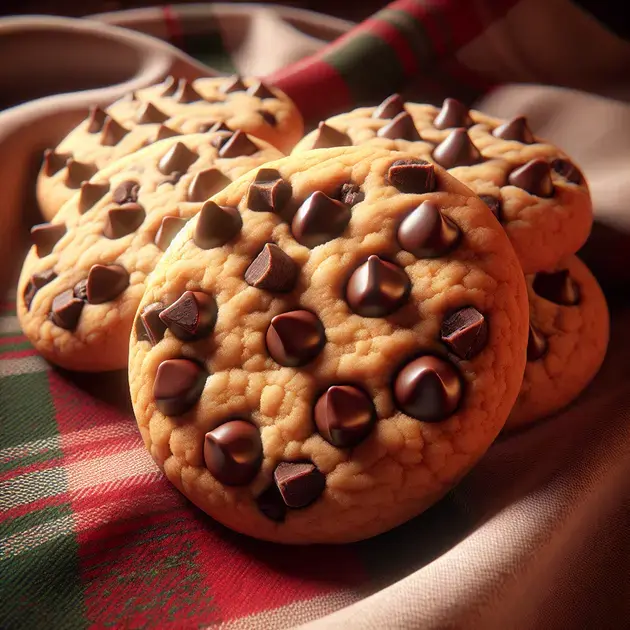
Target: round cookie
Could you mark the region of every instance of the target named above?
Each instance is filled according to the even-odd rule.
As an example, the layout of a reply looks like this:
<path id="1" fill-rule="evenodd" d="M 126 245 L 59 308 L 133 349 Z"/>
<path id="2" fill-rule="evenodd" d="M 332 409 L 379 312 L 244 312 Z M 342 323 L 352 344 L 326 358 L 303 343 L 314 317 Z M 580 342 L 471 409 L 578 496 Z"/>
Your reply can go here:
<path id="1" fill-rule="evenodd" d="M 501 221 L 516 251 L 525 274 L 552 267 L 562 258 L 579 250 L 589 235 L 592 223 L 592 206 L 586 181 L 580 171 L 562 151 L 550 144 L 533 136 L 523 116 L 506 122 L 467 108 L 454 99 L 446 99 L 441 109 L 428 105 L 404 103 L 398 95 L 392 95 L 378 107 L 366 107 L 330 118 L 299 142 L 293 153 L 320 147 L 365 144 L 407 151 L 440 164 L 484 199 Z"/>
<path id="2" fill-rule="evenodd" d="M 596 280 L 584 263 L 575 256 L 569 256 L 552 269 L 526 277 L 530 306 L 530 330 L 527 353 L 528 358 L 520 394 L 506 424 L 505 430 L 517 428 L 548 416 L 572 402 L 596 375 L 604 359 L 609 339 L 609 314 L 605 298 Z"/>
<path id="3" fill-rule="evenodd" d="M 285 152 L 289 151 L 303 134 L 303 124 L 301 116 L 293 103 L 284 93 L 255 79 L 227 78 L 202 78 L 191 82 L 168 77 L 163 83 L 138 90 L 128 98 L 117 101 L 104 110 L 97 107 L 91 109 L 86 119 L 68 134 L 54 150 L 46 151 L 37 183 L 37 197 L 44 218 L 50 220 L 79 187 L 96 172 L 116 160 L 158 140 L 179 134 L 199 133 L 214 128 L 239 129 L 263 140 Z"/>
<path id="4" fill-rule="evenodd" d="M 407 154 L 368 146 L 314 151 L 274 161 L 234 182 L 207 202 L 242 216 L 240 234 L 212 242 L 203 211 L 181 231 L 149 279 L 132 334 L 129 379 L 134 411 L 146 446 L 172 483 L 208 514 L 231 528 L 258 538 L 287 543 L 345 542 L 370 537 L 398 525 L 432 505 L 476 463 L 498 434 L 518 394 L 524 368 L 527 337 L 527 299 L 523 274 L 512 247 L 496 219 L 471 191 L 440 168 Z M 162 309 L 159 319 L 166 329 L 151 320 L 154 309 Z"/>
<path id="5" fill-rule="evenodd" d="M 53 362 L 69 369 L 88 371 L 100 371 L 123 368 L 127 365 L 130 329 L 144 289 L 145 278 L 186 220 L 198 212 L 207 198 L 252 168 L 282 156 L 278 150 L 239 131 L 196 134 L 165 139 L 117 161 L 95 174 L 64 206 L 51 223 L 35 226 L 31 231 L 34 244 L 25 261 L 18 286 L 17 311 L 24 332 L 42 355 Z"/>

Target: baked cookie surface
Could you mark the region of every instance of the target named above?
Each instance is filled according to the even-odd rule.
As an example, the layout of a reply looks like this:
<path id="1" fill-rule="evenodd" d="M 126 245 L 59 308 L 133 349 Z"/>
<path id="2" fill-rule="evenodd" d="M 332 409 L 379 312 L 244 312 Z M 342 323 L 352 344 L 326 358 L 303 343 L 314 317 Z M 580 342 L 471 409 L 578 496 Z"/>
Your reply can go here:
<path id="1" fill-rule="evenodd" d="M 374 536 L 414 516 L 436 501 L 474 465 L 499 433 L 518 393 L 524 368 L 527 339 L 527 303 L 525 282 L 516 255 L 499 223 L 475 195 L 441 169 L 410 154 L 367 146 L 307 152 L 263 165 L 216 194 L 180 232 L 150 277 L 132 332 L 129 375 L 134 410 L 146 447 L 173 484 L 208 514 L 235 530 L 260 538 L 287 543 L 345 542 Z"/>

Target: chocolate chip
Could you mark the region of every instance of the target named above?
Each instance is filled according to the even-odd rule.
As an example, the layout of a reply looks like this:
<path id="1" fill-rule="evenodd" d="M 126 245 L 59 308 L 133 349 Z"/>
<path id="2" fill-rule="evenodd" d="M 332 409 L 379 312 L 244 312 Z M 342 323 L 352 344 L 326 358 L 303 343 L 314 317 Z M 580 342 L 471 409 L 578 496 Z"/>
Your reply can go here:
<path id="1" fill-rule="evenodd" d="M 248 94 L 262 99 L 276 98 L 275 94 L 271 91 L 267 85 L 261 81 L 251 86 L 247 91 Z"/>
<path id="2" fill-rule="evenodd" d="M 42 171 L 44 175 L 50 177 L 62 169 L 72 157 L 72 154 L 68 153 L 58 153 L 50 149 L 45 149 L 43 158 Z"/>
<path id="3" fill-rule="evenodd" d="M 166 308 L 161 302 L 155 302 L 144 307 L 141 313 L 136 319 L 136 336 L 138 341 L 149 341 L 152 345 L 156 345 L 163 337 L 167 327 L 161 320 L 158 315 Z"/>
<path id="4" fill-rule="evenodd" d="M 177 88 L 177 81 L 173 75 L 167 76 L 162 85 L 163 88 L 159 95 L 163 97 L 168 97 L 172 96 L 175 92 Z"/>
<path id="5" fill-rule="evenodd" d="M 258 146 L 252 142 L 244 132 L 237 130 L 221 147 L 219 150 L 219 157 L 224 158 L 235 158 L 241 156 L 249 156 L 259 151 Z"/>
<path id="6" fill-rule="evenodd" d="M 339 200 L 344 204 L 350 207 L 362 202 L 365 198 L 365 194 L 361 190 L 359 186 L 350 182 L 348 183 L 344 183 L 334 197 Z"/>
<path id="7" fill-rule="evenodd" d="M 501 199 L 493 195 L 485 194 L 487 195 L 479 195 L 480 199 L 489 207 L 491 211 L 500 222 L 502 219 L 502 206 Z"/>
<path id="8" fill-rule="evenodd" d="M 101 131 L 107 117 L 107 113 L 103 109 L 98 106 L 93 106 L 89 108 L 89 112 L 87 120 L 87 131 L 90 133 L 97 133 Z"/>
<path id="9" fill-rule="evenodd" d="M 213 121 L 204 122 L 198 125 L 197 130 L 196 128 L 197 133 L 204 133 L 208 132 L 213 131 L 213 127 L 218 124 L 216 121 L 212 120 Z"/>
<path id="10" fill-rule="evenodd" d="M 227 94 L 235 92 L 245 91 L 247 88 L 239 75 L 235 75 L 230 77 L 222 87 L 221 90 L 222 93 Z"/>
<path id="11" fill-rule="evenodd" d="M 116 203 L 120 205 L 131 203 L 135 203 L 138 201 L 138 197 L 140 186 L 139 182 L 132 180 L 126 180 L 117 185 L 112 194 L 113 200 Z"/>
<path id="12" fill-rule="evenodd" d="M 109 183 L 97 183 L 83 182 L 80 187 L 80 191 L 78 201 L 78 209 L 81 215 L 91 208 L 106 195 L 110 188 Z"/>
<path id="13" fill-rule="evenodd" d="M 233 131 L 226 123 L 222 121 L 218 121 L 210 124 L 210 125 L 206 131 L 214 133 L 219 132 L 228 132 L 232 135 Z"/>
<path id="14" fill-rule="evenodd" d="M 469 166 L 481 162 L 482 158 L 481 154 L 471 140 L 466 129 L 460 128 L 453 130 L 442 143 L 435 148 L 433 154 L 433 159 L 444 168 L 449 169 L 459 166 Z"/>
<path id="15" fill-rule="evenodd" d="M 62 223 L 54 224 L 48 223 L 44 223 L 33 226 L 30 231 L 32 241 L 36 248 L 37 255 L 41 258 L 50 254 L 56 244 L 63 236 L 66 232 L 66 226 Z"/>
<path id="16" fill-rule="evenodd" d="M 326 341 L 324 329 L 320 321 L 313 313 L 303 310 L 296 310 L 283 313 L 273 317 L 266 333 L 266 342 L 269 353 L 276 362 L 286 367 L 298 367 L 311 361 L 320 353 Z"/>
<path id="17" fill-rule="evenodd" d="M 84 301 L 87 301 L 87 279 L 83 279 L 77 283 L 73 289 L 73 296 Z"/>
<path id="18" fill-rule="evenodd" d="M 208 336 L 214 328 L 217 317 L 217 304 L 213 297 L 199 291 L 186 291 L 174 303 L 159 314 L 161 320 L 177 338 L 183 341 L 192 341 Z"/>
<path id="19" fill-rule="evenodd" d="M 157 183 L 158 187 L 164 184 L 171 184 L 173 187 L 177 184 L 184 174 L 184 172 L 180 171 L 174 171 Z"/>
<path id="20" fill-rule="evenodd" d="M 52 302 L 50 318 L 55 325 L 61 328 L 72 331 L 75 330 L 85 303 L 83 300 L 74 297 L 73 291 L 69 289 L 56 296 Z"/>
<path id="21" fill-rule="evenodd" d="M 193 239 L 196 245 L 202 249 L 209 249 L 222 246 L 231 240 L 240 232 L 242 225 L 242 219 L 237 209 L 232 207 L 220 206 L 208 199 L 203 205 L 197 219 L 197 223 L 194 230 Z"/>
<path id="22" fill-rule="evenodd" d="M 541 332 L 530 323 L 529 328 L 527 351 L 527 361 L 532 362 L 539 360 L 548 352 L 548 342 Z"/>
<path id="23" fill-rule="evenodd" d="M 263 110 L 259 110 L 259 112 L 264 121 L 269 125 L 273 127 L 276 127 L 278 123 L 276 118 L 275 115 L 270 112 Z"/>
<path id="24" fill-rule="evenodd" d="M 174 100 L 180 103 L 185 104 L 201 100 L 203 100 L 201 95 L 196 91 L 191 82 L 184 78 L 179 80 L 177 88 L 173 95 Z"/>
<path id="25" fill-rule="evenodd" d="M 572 306 L 577 305 L 580 301 L 580 292 L 579 287 L 575 281 L 571 278 L 568 270 L 565 269 L 550 273 L 544 272 L 538 272 L 535 276 L 532 285 L 534 292 L 541 297 L 547 300 L 562 306 Z"/>
<path id="26" fill-rule="evenodd" d="M 480 353 L 486 345 L 488 340 L 488 324 L 483 314 L 473 307 L 465 307 L 456 311 L 444 319 L 440 331 L 441 339 L 455 355 L 462 359 L 471 359 Z"/>
<path id="27" fill-rule="evenodd" d="M 232 137 L 234 133 L 231 130 L 219 133 L 214 133 L 214 136 L 210 139 L 210 144 L 218 150 L 220 150 Z"/>
<path id="28" fill-rule="evenodd" d="M 167 359 L 160 364 L 157 370 L 153 388 L 153 393 L 156 405 L 159 411 L 168 416 L 177 416 L 185 413 L 195 406 L 201 395 L 208 375 L 202 367 L 190 359 Z"/>
<path id="29" fill-rule="evenodd" d="M 198 158 L 198 154 L 191 150 L 182 142 L 178 142 L 172 146 L 160 160 L 158 164 L 158 169 L 165 175 L 169 175 L 175 172 L 181 173 L 185 173 L 188 169 Z"/>
<path id="30" fill-rule="evenodd" d="M 275 483 L 264 490 L 256 499 L 257 506 L 260 511 L 271 520 L 278 522 L 284 521 L 287 512 L 287 508 Z"/>
<path id="31" fill-rule="evenodd" d="M 129 274 L 121 265 L 107 265 L 95 264 L 91 268 L 88 274 L 87 283 L 87 299 L 90 304 L 100 304 L 114 299 L 124 291 L 129 284 Z"/>
<path id="32" fill-rule="evenodd" d="M 279 213 L 290 199 L 292 190 L 290 184 L 284 181 L 277 169 L 261 168 L 258 171 L 254 180 L 249 186 L 247 198 L 247 207 L 251 210 L 255 211 L 274 212 Z"/>
<path id="33" fill-rule="evenodd" d="M 158 248 L 164 251 L 166 250 L 174 238 L 184 226 L 187 222 L 187 220 L 179 217 L 167 216 L 162 219 L 161 224 L 156 234 L 154 241 Z"/>
<path id="34" fill-rule="evenodd" d="M 324 122 L 320 122 L 315 137 L 312 148 L 314 149 L 321 148 L 327 148 L 352 145 L 352 141 L 348 135 L 331 127 Z"/>
<path id="35" fill-rule="evenodd" d="M 231 179 L 225 176 L 221 171 L 216 168 L 209 168 L 197 173 L 194 177 L 189 186 L 187 194 L 188 201 L 195 202 L 200 202 L 204 201 L 224 188 L 231 183 Z"/>
<path id="36" fill-rule="evenodd" d="M 578 185 L 583 183 L 584 179 L 582 174 L 580 171 L 569 159 L 558 158 L 551 161 L 551 168 L 557 173 L 563 177 L 568 181 Z"/>
<path id="37" fill-rule="evenodd" d="M 534 159 L 511 172 L 508 178 L 509 184 L 520 188 L 538 197 L 549 197 L 553 196 L 554 188 L 551 177 L 549 164 L 544 159 Z"/>
<path id="38" fill-rule="evenodd" d="M 344 232 L 351 218 L 351 213 L 348 207 L 339 201 L 331 198 L 321 191 L 316 191 L 304 201 L 293 218 L 291 228 L 293 235 L 298 242 L 307 247 L 313 248 L 339 236 Z"/>
<path id="39" fill-rule="evenodd" d="M 206 466 L 212 475 L 220 482 L 226 485 L 244 485 L 248 483 L 255 477 L 261 466 L 263 453 L 262 443 L 259 430 L 249 422 L 237 419 L 229 421 L 206 433 L 204 443 L 204 459 Z"/>
<path id="40" fill-rule="evenodd" d="M 409 363 L 401 370 L 396 378 L 394 386 L 394 392 L 397 405 L 405 414 L 424 422 L 438 422 L 444 420 L 454 413 L 462 397 L 463 390 L 462 383 L 454 367 L 444 360 L 430 355 L 426 355 L 416 359 Z"/>
<path id="41" fill-rule="evenodd" d="M 396 116 L 393 120 L 383 127 L 378 130 L 377 135 L 378 137 L 390 139 L 394 140 L 399 139 L 410 141 L 419 141 L 421 138 L 414 124 L 414 122 L 410 114 L 406 112 L 402 112 Z"/>
<path id="42" fill-rule="evenodd" d="M 398 160 L 392 163 L 389 169 L 387 178 L 389 183 L 403 193 L 418 194 L 422 194 L 435 191 L 436 186 L 435 167 L 430 163 L 422 159 L 414 160 Z"/>
<path id="43" fill-rule="evenodd" d="M 161 123 L 167 120 L 169 116 L 160 110 L 154 105 L 149 102 L 143 104 L 138 110 L 136 114 L 136 122 L 139 124 Z"/>
<path id="44" fill-rule="evenodd" d="M 105 120 L 101 134 L 101 144 L 104 146 L 116 146 L 129 131 L 109 115 Z"/>
<path id="45" fill-rule="evenodd" d="M 407 301 L 411 287 L 410 281 L 406 273 L 398 266 L 382 259 L 375 255 L 371 255 L 368 260 L 356 269 L 350 277 L 346 290 L 346 299 L 349 305 L 354 312 L 364 317 L 383 317 L 389 315 L 398 309 Z"/>
<path id="46" fill-rule="evenodd" d="M 452 98 L 446 98 L 440 111 L 434 120 L 434 126 L 438 129 L 445 129 L 459 127 L 466 127 L 472 126 L 473 122 L 470 117 L 468 108 L 464 104 L 457 100 Z"/>
<path id="47" fill-rule="evenodd" d="M 33 274 L 29 280 L 25 288 L 23 297 L 27 310 L 30 310 L 30 307 L 35 295 L 42 287 L 51 282 L 57 277 L 57 274 L 51 270 L 49 270 L 39 273 Z"/>
<path id="48" fill-rule="evenodd" d="M 179 132 L 164 124 L 160 124 L 155 134 L 153 142 L 158 142 L 165 139 L 170 138 L 181 135 Z"/>
<path id="49" fill-rule="evenodd" d="M 373 404 L 369 397 L 361 390 L 356 387 L 347 385 L 335 385 L 330 387 L 318 400 L 314 408 L 314 420 L 319 432 L 329 443 L 341 448 L 345 448 L 354 446 L 363 440 L 370 432 L 376 420 L 376 412 Z"/>
<path id="50" fill-rule="evenodd" d="M 103 233 L 106 238 L 115 239 L 123 237 L 137 230 L 143 222 L 146 216 L 144 208 L 140 204 L 134 203 L 129 203 L 119 207 L 109 209 Z"/>
<path id="51" fill-rule="evenodd" d="M 495 137 L 510 141 L 517 141 L 526 144 L 530 144 L 535 141 L 532 133 L 524 116 L 518 116 L 500 125 L 494 129 L 493 134 Z"/>
<path id="52" fill-rule="evenodd" d="M 75 189 L 79 188 L 83 182 L 88 181 L 98 170 L 94 164 L 80 162 L 72 158 L 69 158 L 66 163 L 67 175 L 66 173 L 65 183 L 68 188 Z"/>
<path id="53" fill-rule="evenodd" d="M 293 259 L 273 243 L 267 243 L 245 272 L 245 281 L 253 287 L 269 291 L 288 292 L 294 288 L 298 273 L 298 268 Z"/>
<path id="54" fill-rule="evenodd" d="M 454 249 L 458 244 L 461 234 L 457 225 L 449 218 L 445 216 L 433 201 L 424 201 L 408 215 L 401 223 L 397 232 L 397 238 L 400 245 L 404 250 L 408 251 L 418 258 L 431 258 L 443 256 Z"/>
<path id="55" fill-rule="evenodd" d="M 326 483 L 325 477 L 312 462 L 281 462 L 274 471 L 274 479 L 284 502 L 290 508 L 303 508 L 314 502 L 323 493 Z"/>
<path id="56" fill-rule="evenodd" d="M 372 118 L 383 119 L 390 119 L 394 118 L 405 111 L 404 106 L 404 102 L 399 94 L 393 94 L 386 98 L 376 109 L 372 114 Z"/>

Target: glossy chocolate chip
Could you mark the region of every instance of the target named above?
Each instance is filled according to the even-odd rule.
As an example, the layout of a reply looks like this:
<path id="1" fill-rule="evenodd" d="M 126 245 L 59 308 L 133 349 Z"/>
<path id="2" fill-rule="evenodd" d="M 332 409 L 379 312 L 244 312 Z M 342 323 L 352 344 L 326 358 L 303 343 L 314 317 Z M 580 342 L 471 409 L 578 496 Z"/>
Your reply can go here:
<path id="1" fill-rule="evenodd" d="M 286 516 L 287 508 L 276 485 L 274 484 L 266 488 L 256 499 L 256 504 L 261 513 L 271 520 L 277 522 L 283 522 Z"/>
<path id="2" fill-rule="evenodd" d="M 346 288 L 346 299 L 351 309 L 356 313 L 364 317 L 384 317 L 396 311 L 408 300 L 411 284 L 407 274 L 398 266 L 375 255 L 371 255 L 366 262 L 359 266 L 351 275 Z"/>
<path id="3" fill-rule="evenodd" d="M 104 228 L 103 233 L 106 238 L 115 239 L 123 237 L 136 231 L 144 221 L 146 215 L 144 209 L 140 204 L 134 203 L 129 203 L 122 206 L 109 209 Z"/>
<path id="4" fill-rule="evenodd" d="M 97 183 L 83 182 L 80 187 L 80 191 L 78 201 L 78 209 L 81 214 L 85 213 L 106 195 L 110 188 L 109 183 Z"/>
<path id="5" fill-rule="evenodd" d="M 486 194 L 482 195 L 479 195 L 480 199 L 489 207 L 491 211 L 500 222 L 502 219 L 502 203 L 500 198 L 493 195 Z"/>
<path id="6" fill-rule="evenodd" d="M 212 475 L 220 482 L 226 485 L 244 485 L 248 483 L 255 477 L 261 466 L 263 452 L 261 439 L 259 430 L 249 422 L 237 419 L 229 421 L 206 433 L 204 443 L 204 459 L 206 466 Z"/>
<path id="7" fill-rule="evenodd" d="M 206 337 L 213 331 L 216 322 L 218 309 L 214 298 L 205 293 L 198 291 L 186 291 L 174 303 L 159 314 L 161 320 L 177 338 L 183 341 L 191 341 Z"/>
<path id="8" fill-rule="evenodd" d="M 277 169 L 261 168 L 258 171 L 254 180 L 249 187 L 247 197 L 247 207 L 251 210 L 255 211 L 274 212 L 278 213 L 282 210 L 291 197 L 291 185 L 287 182 L 285 182 Z"/>
<path id="9" fill-rule="evenodd" d="M 196 245 L 202 249 L 209 249 L 221 246 L 225 244 L 236 236 L 240 232 L 242 225 L 242 219 L 237 209 L 232 207 L 220 206 L 208 199 L 203 205 L 197 219 L 197 223 L 194 230 L 193 239 Z"/>
<path id="10" fill-rule="evenodd" d="M 393 94 L 386 98 L 376 109 L 372 114 L 372 118 L 383 119 L 392 119 L 401 113 L 405 111 L 404 106 L 404 102 L 399 94 Z"/>
<path id="11" fill-rule="evenodd" d="M 436 181 L 434 165 L 424 160 L 419 159 L 415 160 L 407 159 L 409 160 L 398 160 L 392 163 L 389 169 L 387 179 L 389 183 L 403 193 L 416 194 L 421 194 L 432 192 L 436 189 Z"/>
<path id="12" fill-rule="evenodd" d="M 577 305 L 580 301 L 580 292 L 579 287 L 575 281 L 571 278 L 568 270 L 564 269 L 556 272 L 538 272 L 535 276 L 532 285 L 534 292 L 541 297 L 547 300 L 562 306 L 572 306 Z"/>
<path id="13" fill-rule="evenodd" d="M 101 131 L 107 117 L 107 113 L 103 109 L 98 106 L 93 106 L 89 108 L 89 112 L 87 120 L 87 131 L 90 133 L 97 133 Z"/>
<path id="14" fill-rule="evenodd" d="M 532 362 L 539 360 L 548 352 L 548 344 L 547 340 L 537 328 L 530 323 L 529 328 L 527 351 L 527 361 Z"/>
<path id="15" fill-rule="evenodd" d="M 49 177 L 55 174 L 65 167 L 68 161 L 72 158 L 72 154 L 68 153 L 58 153 L 50 149 L 46 149 L 43 156 L 42 171 L 44 175 Z"/>
<path id="16" fill-rule="evenodd" d="M 488 336 L 488 326 L 486 318 L 475 307 L 464 307 L 451 314 L 443 320 L 440 332 L 441 339 L 455 355 L 462 359 L 471 359 L 480 353 L 487 346 Z"/>
<path id="17" fill-rule="evenodd" d="M 509 184 L 520 188 L 538 197 L 549 197 L 553 196 L 554 191 L 549 164 L 544 159 L 534 159 L 511 172 L 508 178 Z"/>
<path id="18" fill-rule="evenodd" d="M 344 204 L 337 200 L 331 198 L 321 191 L 316 191 L 305 200 L 299 208 L 292 221 L 291 228 L 293 235 L 298 242 L 310 249 L 340 236 L 346 228 L 351 218 L 350 209 Z"/>
<path id="19" fill-rule="evenodd" d="M 313 313 L 303 310 L 296 310 L 283 313 L 273 317 L 266 333 L 266 343 L 270 356 L 279 364 L 286 367 L 295 367 L 303 365 L 314 359 L 321 351 L 326 341 L 323 325 Z"/>
<path id="20" fill-rule="evenodd" d="M 81 184 L 89 180 L 98 170 L 94 164 L 80 162 L 72 158 L 69 158 L 66 163 L 66 172 L 65 183 L 68 188 L 75 189 L 80 188 Z"/>
<path id="21" fill-rule="evenodd" d="M 56 244 L 63 236 L 66 232 L 66 226 L 62 223 L 53 224 L 49 223 L 44 223 L 33 226 L 30 231 L 32 241 L 35 246 L 37 255 L 41 258 L 50 254 Z"/>
<path id="22" fill-rule="evenodd" d="M 321 148 L 327 148 L 352 145 L 350 137 L 346 134 L 335 129 L 324 122 L 320 122 L 315 136 L 312 148 L 314 149 Z"/>
<path id="23" fill-rule="evenodd" d="M 583 183 L 584 179 L 582 174 L 580 171 L 569 159 L 558 158 L 551 161 L 551 168 L 558 174 L 570 182 L 578 185 Z"/>
<path id="24" fill-rule="evenodd" d="M 246 86 L 239 75 L 235 75 L 227 79 L 225 84 L 221 87 L 221 92 L 225 94 L 236 92 L 246 91 L 247 87 Z"/>
<path id="25" fill-rule="evenodd" d="M 117 185 L 112 194 L 113 200 L 116 203 L 120 205 L 137 202 L 140 188 L 139 182 L 132 180 L 126 180 Z"/>
<path id="26" fill-rule="evenodd" d="M 231 179 L 224 175 L 221 171 L 216 168 L 208 168 L 196 174 L 190 184 L 187 193 L 188 201 L 195 202 L 203 202 L 224 188 L 231 183 Z"/>
<path id="27" fill-rule="evenodd" d="M 521 143 L 530 144 L 534 142 L 534 137 L 529 128 L 526 118 L 523 115 L 512 119 L 496 127 L 493 133 L 495 137 L 511 141 L 517 141 Z"/>
<path id="28" fill-rule="evenodd" d="M 173 95 L 173 99 L 178 102 L 185 104 L 201 100 L 203 100 L 200 94 L 196 91 L 191 82 L 184 78 L 179 80 L 177 88 Z"/>
<path id="29" fill-rule="evenodd" d="M 136 336 L 138 341 L 148 341 L 152 345 L 156 345 L 163 337 L 167 327 L 159 317 L 160 313 L 166 308 L 161 302 L 156 302 L 150 304 L 143 308 L 141 314 L 137 317 L 135 326 Z"/>
<path id="30" fill-rule="evenodd" d="M 350 182 L 343 184 L 334 196 L 337 199 L 347 206 L 352 207 L 365 200 L 365 194 L 358 185 Z"/>
<path id="31" fill-rule="evenodd" d="M 451 98 L 446 98 L 443 103 L 442 108 L 434 120 L 434 126 L 438 129 L 444 129 L 460 127 L 466 128 L 472 126 L 472 120 L 469 114 L 469 110 L 466 105 L 455 99 Z"/>
<path id="32" fill-rule="evenodd" d="M 373 404 L 369 397 L 359 388 L 348 385 L 335 385 L 330 387 L 318 400 L 314 408 L 314 421 L 321 436 L 336 447 L 345 448 L 354 446 L 363 440 L 370 432 L 376 420 L 376 412 Z"/>
<path id="33" fill-rule="evenodd" d="M 221 147 L 219 150 L 219 157 L 224 158 L 234 158 L 242 156 L 250 156 L 259 151 L 258 146 L 253 142 L 250 139 L 244 132 L 237 130 Z"/>
<path id="34" fill-rule="evenodd" d="M 438 422 L 446 419 L 453 414 L 457 408 L 462 397 L 463 389 L 459 375 L 451 364 L 437 357 L 426 355 L 409 362 L 397 375 L 394 386 L 394 392 L 397 405 L 406 414 L 418 420 L 425 422 Z"/>
<path id="35" fill-rule="evenodd" d="M 483 157 L 470 138 L 466 129 L 459 128 L 453 130 L 442 143 L 435 148 L 433 154 L 433 159 L 444 168 L 449 169 L 460 166 L 469 166 L 481 162 Z"/>
<path id="36" fill-rule="evenodd" d="M 162 84 L 162 88 L 160 92 L 160 96 L 165 97 L 169 97 L 173 95 L 177 89 L 178 83 L 174 76 L 170 75 L 166 77 L 166 78 Z"/>
<path id="37" fill-rule="evenodd" d="M 158 168 L 165 176 L 176 172 L 181 173 L 185 173 L 188 169 L 198 158 L 198 154 L 191 150 L 181 142 L 177 142 L 174 146 L 173 145 L 159 161 Z"/>
<path id="38" fill-rule="evenodd" d="M 155 124 L 162 123 L 170 117 L 151 103 L 149 102 L 141 105 L 136 114 L 136 122 L 139 124 Z"/>
<path id="39" fill-rule="evenodd" d="M 80 280 L 74 287 L 73 290 L 74 297 L 75 297 L 84 301 L 87 301 L 87 279 Z"/>
<path id="40" fill-rule="evenodd" d="M 397 232 L 397 238 L 401 247 L 418 258 L 431 258 L 443 256 L 454 249 L 460 240 L 461 234 L 457 225 L 449 218 L 445 216 L 433 201 L 425 201 L 408 215 L 401 223 Z"/>
<path id="41" fill-rule="evenodd" d="M 53 270 L 48 270 L 40 273 L 33 274 L 29 280 L 24 290 L 24 294 L 23 294 L 25 306 L 29 310 L 36 293 L 44 286 L 54 280 L 58 276 Z"/>
<path id="42" fill-rule="evenodd" d="M 274 471 L 274 480 L 287 507 L 296 509 L 306 507 L 315 501 L 323 493 L 326 483 L 326 478 L 316 466 L 310 462 L 281 462 Z"/>
<path id="43" fill-rule="evenodd" d="M 174 238 L 184 226 L 187 222 L 187 220 L 179 217 L 168 216 L 163 218 L 160 226 L 156 234 L 154 241 L 158 248 L 164 251 L 166 250 Z"/>
<path id="44" fill-rule="evenodd" d="M 248 94 L 262 99 L 276 98 L 274 94 L 264 82 L 260 81 L 250 87 L 247 91 Z"/>
<path id="45" fill-rule="evenodd" d="M 71 331 L 75 330 L 85 303 L 84 301 L 75 297 L 72 290 L 69 289 L 56 296 L 52 301 L 51 314 L 51 319 L 56 326 Z"/>
<path id="46" fill-rule="evenodd" d="M 292 258 L 273 243 L 267 243 L 259 254 L 252 262 L 245 272 L 245 281 L 250 285 L 259 289 L 278 292 L 289 292 L 294 288 L 298 274 L 298 268 Z"/>
<path id="47" fill-rule="evenodd" d="M 378 130 L 377 136 L 381 138 L 385 138 L 394 140 L 399 139 L 410 141 L 419 141 L 421 138 L 415 126 L 412 118 L 410 114 L 406 112 L 402 112 L 395 117 L 391 122 Z"/>
<path id="48" fill-rule="evenodd" d="M 90 304 L 99 304 L 113 300 L 121 294 L 129 285 L 129 274 L 121 265 L 105 265 L 97 264 L 92 266 L 88 274 L 87 283 L 87 299 Z"/>
<path id="49" fill-rule="evenodd" d="M 160 124 L 155 134 L 153 142 L 158 142 L 165 139 L 181 135 L 179 132 L 166 125 Z"/>
<path id="50" fill-rule="evenodd" d="M 231 134 L 234 132 L 225 122 L 221 121 L 217 121 L 210 124 L 206 130 L 207 131 L 212 133 L 221 132 L 227 132 Z"/>
<path id="51" fill-rule="evenodd" d="M 170 416 L 178 416 L 184 414 L 195 406 L 201 395 L 208 375 L 200 365 L 190 359 L 167 359 L 160 364 L 157 370 L 153 388 L 153 393 L 157 409 L 164 414 Z"/>
<path id="52" fill-rule="evenodd" d="M 105 120 L 101 134 L 101 144 L 104 146 L 114 146 L 118 144 L 129 131 L 109 115 Z"/>

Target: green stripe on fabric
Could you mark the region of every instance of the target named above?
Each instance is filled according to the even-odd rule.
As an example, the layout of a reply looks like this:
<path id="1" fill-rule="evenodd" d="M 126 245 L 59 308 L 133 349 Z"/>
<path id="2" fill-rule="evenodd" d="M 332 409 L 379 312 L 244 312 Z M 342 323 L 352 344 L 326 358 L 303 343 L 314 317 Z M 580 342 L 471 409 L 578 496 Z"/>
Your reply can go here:
<path id="1" fill-rule="evenodd" d="M 0 461 L 0 473 L 5 473 L 17 468 L 21 468 L 48 461 L 61 458 L 63 455 L 61 448 L 53 446 L 51 447 L 45 447 L 41 450 L 36 452 L 28 452 L 24 454 L 17 453 L 16 455 L 6 461 Z"/>
<path id="2" fill-rule="evenodd" d="M 3 344 L 0 348 L 0 354 L 11 352 L 26 350 L 31 349 L 33 346 L 27 341 L 20 342 L 7 344 Z"/>
<path id="3" fill-rule="evenodd" d="M 51 521 L 57 520 L 72 515 L 72 510 L 70 504 L 64 504 L 60 505 L 46 507 L 30 513 L 0 523 L 0 540 L 16 534 Z"/>
<path id="4" fill-rule="evenodd" d="M 434 60 L 436 56 L 432 42 L 423 25 L 411 15 L 403 11 L 391 9 L 384 9 L 378 13 L 378 18 L 396 28 L 404 38 L 406 42 L 412 50 L 420 68 L 424 69 L 428 61 Z"/>
<path id="5" fill-rule="evenodd" d="M 199 61 L 221 72 L 228 74 L 236 73 L 236 67 L 229 52 L 225 47 L 220 31 L 212 31 L 205 34 L 193 35 L 185 35 L 183 47 L 185 52 Z"/>

